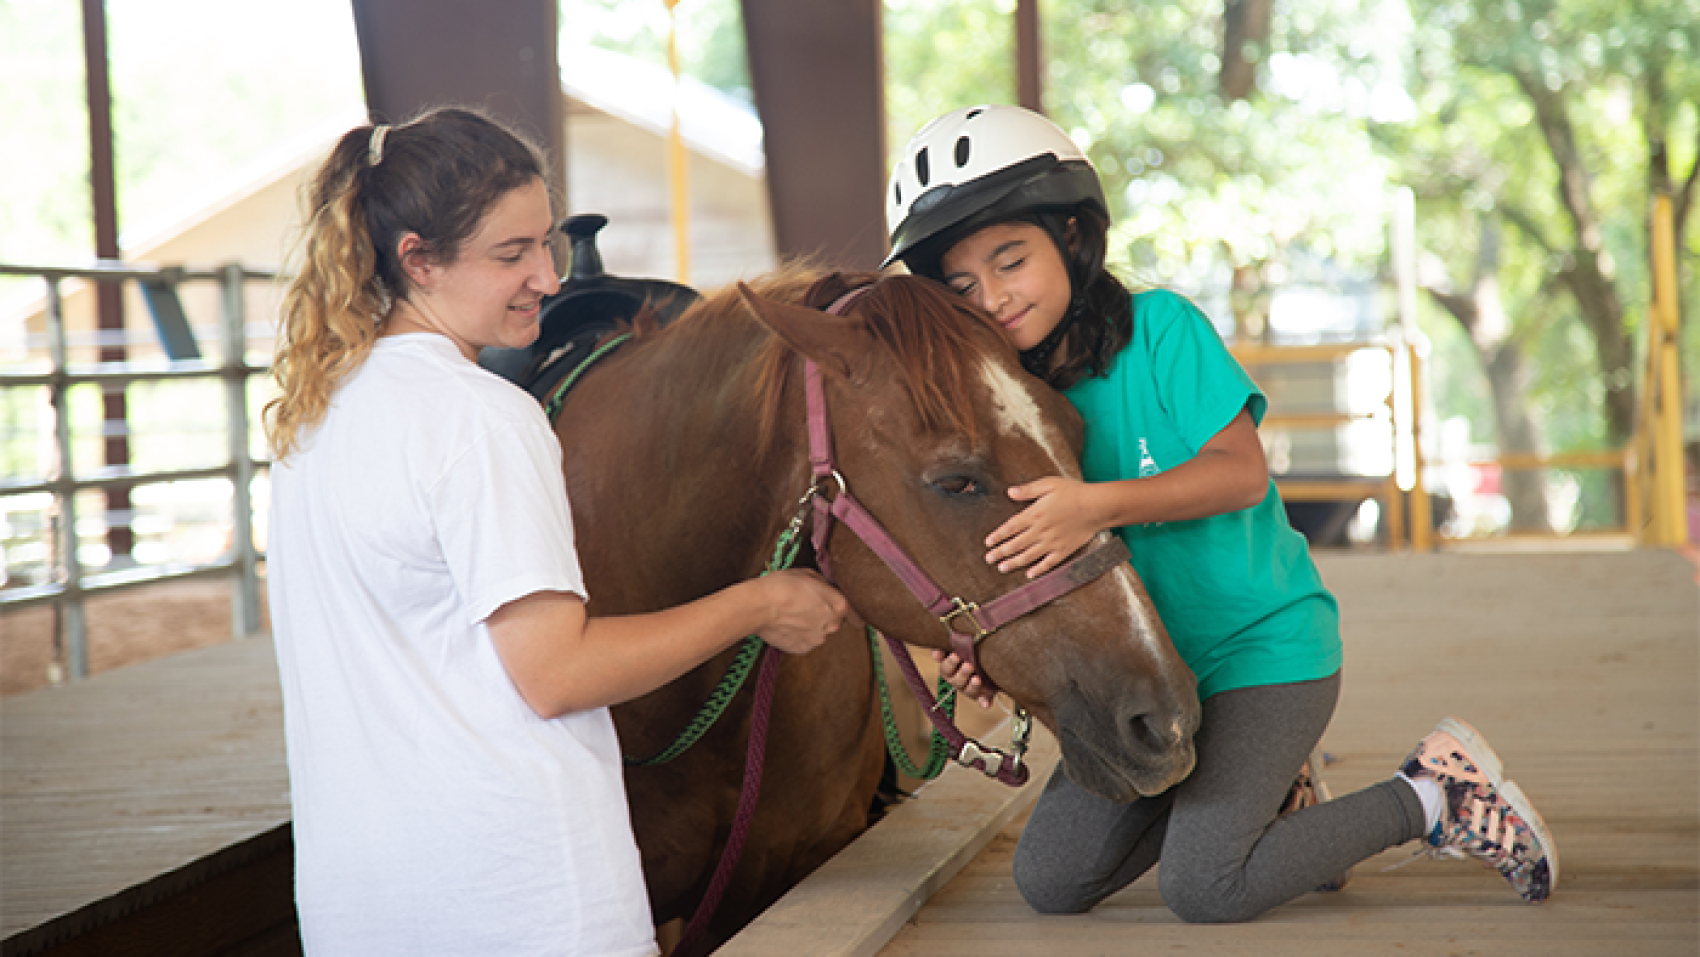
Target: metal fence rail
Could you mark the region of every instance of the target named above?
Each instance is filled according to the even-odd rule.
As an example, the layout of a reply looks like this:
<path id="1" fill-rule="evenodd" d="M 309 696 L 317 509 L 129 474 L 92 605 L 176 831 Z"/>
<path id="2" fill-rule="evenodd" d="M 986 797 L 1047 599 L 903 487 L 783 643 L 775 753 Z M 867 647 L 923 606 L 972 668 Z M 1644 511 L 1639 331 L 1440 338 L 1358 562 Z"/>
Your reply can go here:
<path id="1" fill-rule="evenodd" d="M 247 392 L 248 379 L 268 369 L 246 362 L 246 283 L 250 280 L 274 280 L 276 273 L 232 264 L 209 269 L 149 266 L 101 261 L 90 267 L 66 268 L 0 263 L 0 275 L 40 277 L 46 283 L 46 331 L 50 367 L 44 372 L 0 372 L 0 389 L 47 388 L 54 421 L 54 472 L 41 480 L 0 477 L 0 496 L 51 493 L 54 500 L 56 560 L 48 583 L 0 590 L 0 613 L 49 602 L 59 607 L 67 678 L 77 680 L 88 674 L 87 627 L 83 601 L 90 594 L 164 581 L 213 576 L 232 576 L 232 632 L 239 639 L 261 632 L 258 572 L 260 556 L 254 543 L 251 487 L 257 471 L 269 464 L 251 457 Z M 127 385 L 136 381 L 221 378 L 224 385 L 228 463 L 217 467 L 155 471 L 110 467 L 79 476 L 74 470 L 68 390 L 76 384 Z M 188 359 L 144 367 L 125 362 L 70 365 L 62 285 L 67 280 L 151 282 L 173 286 L 179 282 L 216 282 L 220 288 L 220 327 L 224 345 L 222 362 Z M 221 557 L 207 563 L 144 566 L 103 573 L 87 573 L 79 559 L 75 496 L 77 492 L 222 477 L 232 482 L 231 545 Z"/>

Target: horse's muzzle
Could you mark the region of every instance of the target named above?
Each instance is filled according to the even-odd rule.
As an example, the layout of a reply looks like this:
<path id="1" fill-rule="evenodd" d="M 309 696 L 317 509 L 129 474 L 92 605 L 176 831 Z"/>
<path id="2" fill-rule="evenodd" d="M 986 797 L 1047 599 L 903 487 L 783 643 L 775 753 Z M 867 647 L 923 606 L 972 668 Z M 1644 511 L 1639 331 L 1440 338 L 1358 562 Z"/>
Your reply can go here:
<path id="1" fill-rule="evenodd" d="M 1192 739 L 1200 720 L 1200 709 L 1194 696 L 1134 694 L 1121 695 L 1108 705 L 1096 703 L 1075 687 L 1057 699 L 1054 711 L 1063 764 L 1070 777 L 1081 787 L 1108 800 L 1124 803 L 1141 797 L 1160 794 L 1184 779 L 1193 769 L 1196 757 Z"/>

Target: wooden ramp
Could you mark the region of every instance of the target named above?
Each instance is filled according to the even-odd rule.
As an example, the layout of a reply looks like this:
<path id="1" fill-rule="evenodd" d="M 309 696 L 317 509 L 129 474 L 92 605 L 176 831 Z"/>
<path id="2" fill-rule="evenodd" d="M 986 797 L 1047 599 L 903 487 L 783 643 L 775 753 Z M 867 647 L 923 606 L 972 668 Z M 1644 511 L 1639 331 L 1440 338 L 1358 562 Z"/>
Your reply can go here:
<path id="1" fill-rule="evenodd" d="M 1325 579 L 1341 601 L 1347 650 L 1344 692 L 1325 742 L 1328 784 L 1340 794 L 1383 780 L 1438 718 L 1457 713 L 1483 730 L 1546 818 L 1561 852 L 1561 884 L 1545 905 L 1524 905 L 1499 876 L 1474 861 L 1418 861 L 1389 872 L 1412 852 L 1398 847 L 1358 866 L 1346 891 L 1311 894 L 1244 925 L 1186 925 L 1167 911 L 1150 874 L 1085 916 L 1041 917 L 1025 906 L 1010 880 L 1010 856 L 1036 786 L 1003 801 L 969 775 L 951 772 L 836 858 L 718 953 L 746 957 L 804 954 L 996 957 L 1003 955 L 1195 954 L 1312 957 L 1376 954 L 1589 955 L 1700 954 L 1700 595 L 1694 566 L 1674 551 L 1550 554 L 1318 555 Z M 923 807 L 935 796 L 965 813 L 978 813 L 982 828 Z M 922 846 L 944 852 L 928 861 L 910 860 Z"/>

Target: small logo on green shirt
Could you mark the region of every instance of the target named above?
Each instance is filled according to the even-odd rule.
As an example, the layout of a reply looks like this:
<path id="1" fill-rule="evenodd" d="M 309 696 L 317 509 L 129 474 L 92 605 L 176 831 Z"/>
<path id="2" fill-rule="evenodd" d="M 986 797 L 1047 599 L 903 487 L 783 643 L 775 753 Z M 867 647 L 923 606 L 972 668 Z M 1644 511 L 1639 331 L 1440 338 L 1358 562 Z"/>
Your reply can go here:
<path id="1" fill-rule="evenodd" d="M 1139 437 L 1138 442 L 1140 457 L 1138 472 L 1138 477 L 1143 478 L 1150 477 L 1158 474 L 1161 470 L 1150 453 L 1146 437 Z"/>

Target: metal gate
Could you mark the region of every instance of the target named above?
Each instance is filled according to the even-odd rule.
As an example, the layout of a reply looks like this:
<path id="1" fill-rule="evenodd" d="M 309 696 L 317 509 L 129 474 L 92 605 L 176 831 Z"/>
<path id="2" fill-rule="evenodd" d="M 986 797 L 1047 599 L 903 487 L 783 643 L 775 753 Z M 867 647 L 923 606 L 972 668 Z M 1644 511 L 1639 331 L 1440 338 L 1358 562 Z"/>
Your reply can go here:
<path id="1" fill-rule="evenodd" d="M 232 578 L 232 632 L 239 639 L 261 632 L 257 550 L 253 528 L 252 485 L 257 472 L 270 464 L 251 455 L 247 389 L 250 378 L 269 367 L 247 363 L 246 286 L 250 280 L 274 280 L 276 273 L 233 264 L 207 269 L 137 266 L 103 260 L 92 267 L 66 268 L 0 264 L 0 275 L 40 277 L 46 284 L 45 332 L 48 361 L 44 370 L 0 373 L 0 390 L 46 389 L 53 414 L 52 460 L 47 476 L 0 475 L 0 497 L 51 495 L 47 581 L 0 589 L 0 614 L 45 602 L 55 605 L 67 679 L 78 680 L 88 675 L 86 599 L 87 595 L 164 581 L 217 576 Z M 213 378 L 223 382 L 227 462 L 213 467 L 152 471 L 105 469 L 98 474 L 78 475 L 73 464 L 69 390 L 79 384 L 125 387 L 134 382 Z M 173 563 L 96 572 L 85 568 L 80 558 L 76 493 L 219 477 L 231 482 L 230 547 L 215 560 L 194 564 Z M 155 318 L 168 352 L 181 354 L 182 337 L 190 334 L 174 292 L 179 283 L 213 282 L 219 286 L 220 360 L 174 359 L 143 366 L 126 362 L 70 364 L 63 284 L 75 280 L 139 282 L 176 309 L 174 316 L 162 316 L 156 303 Z"/>

